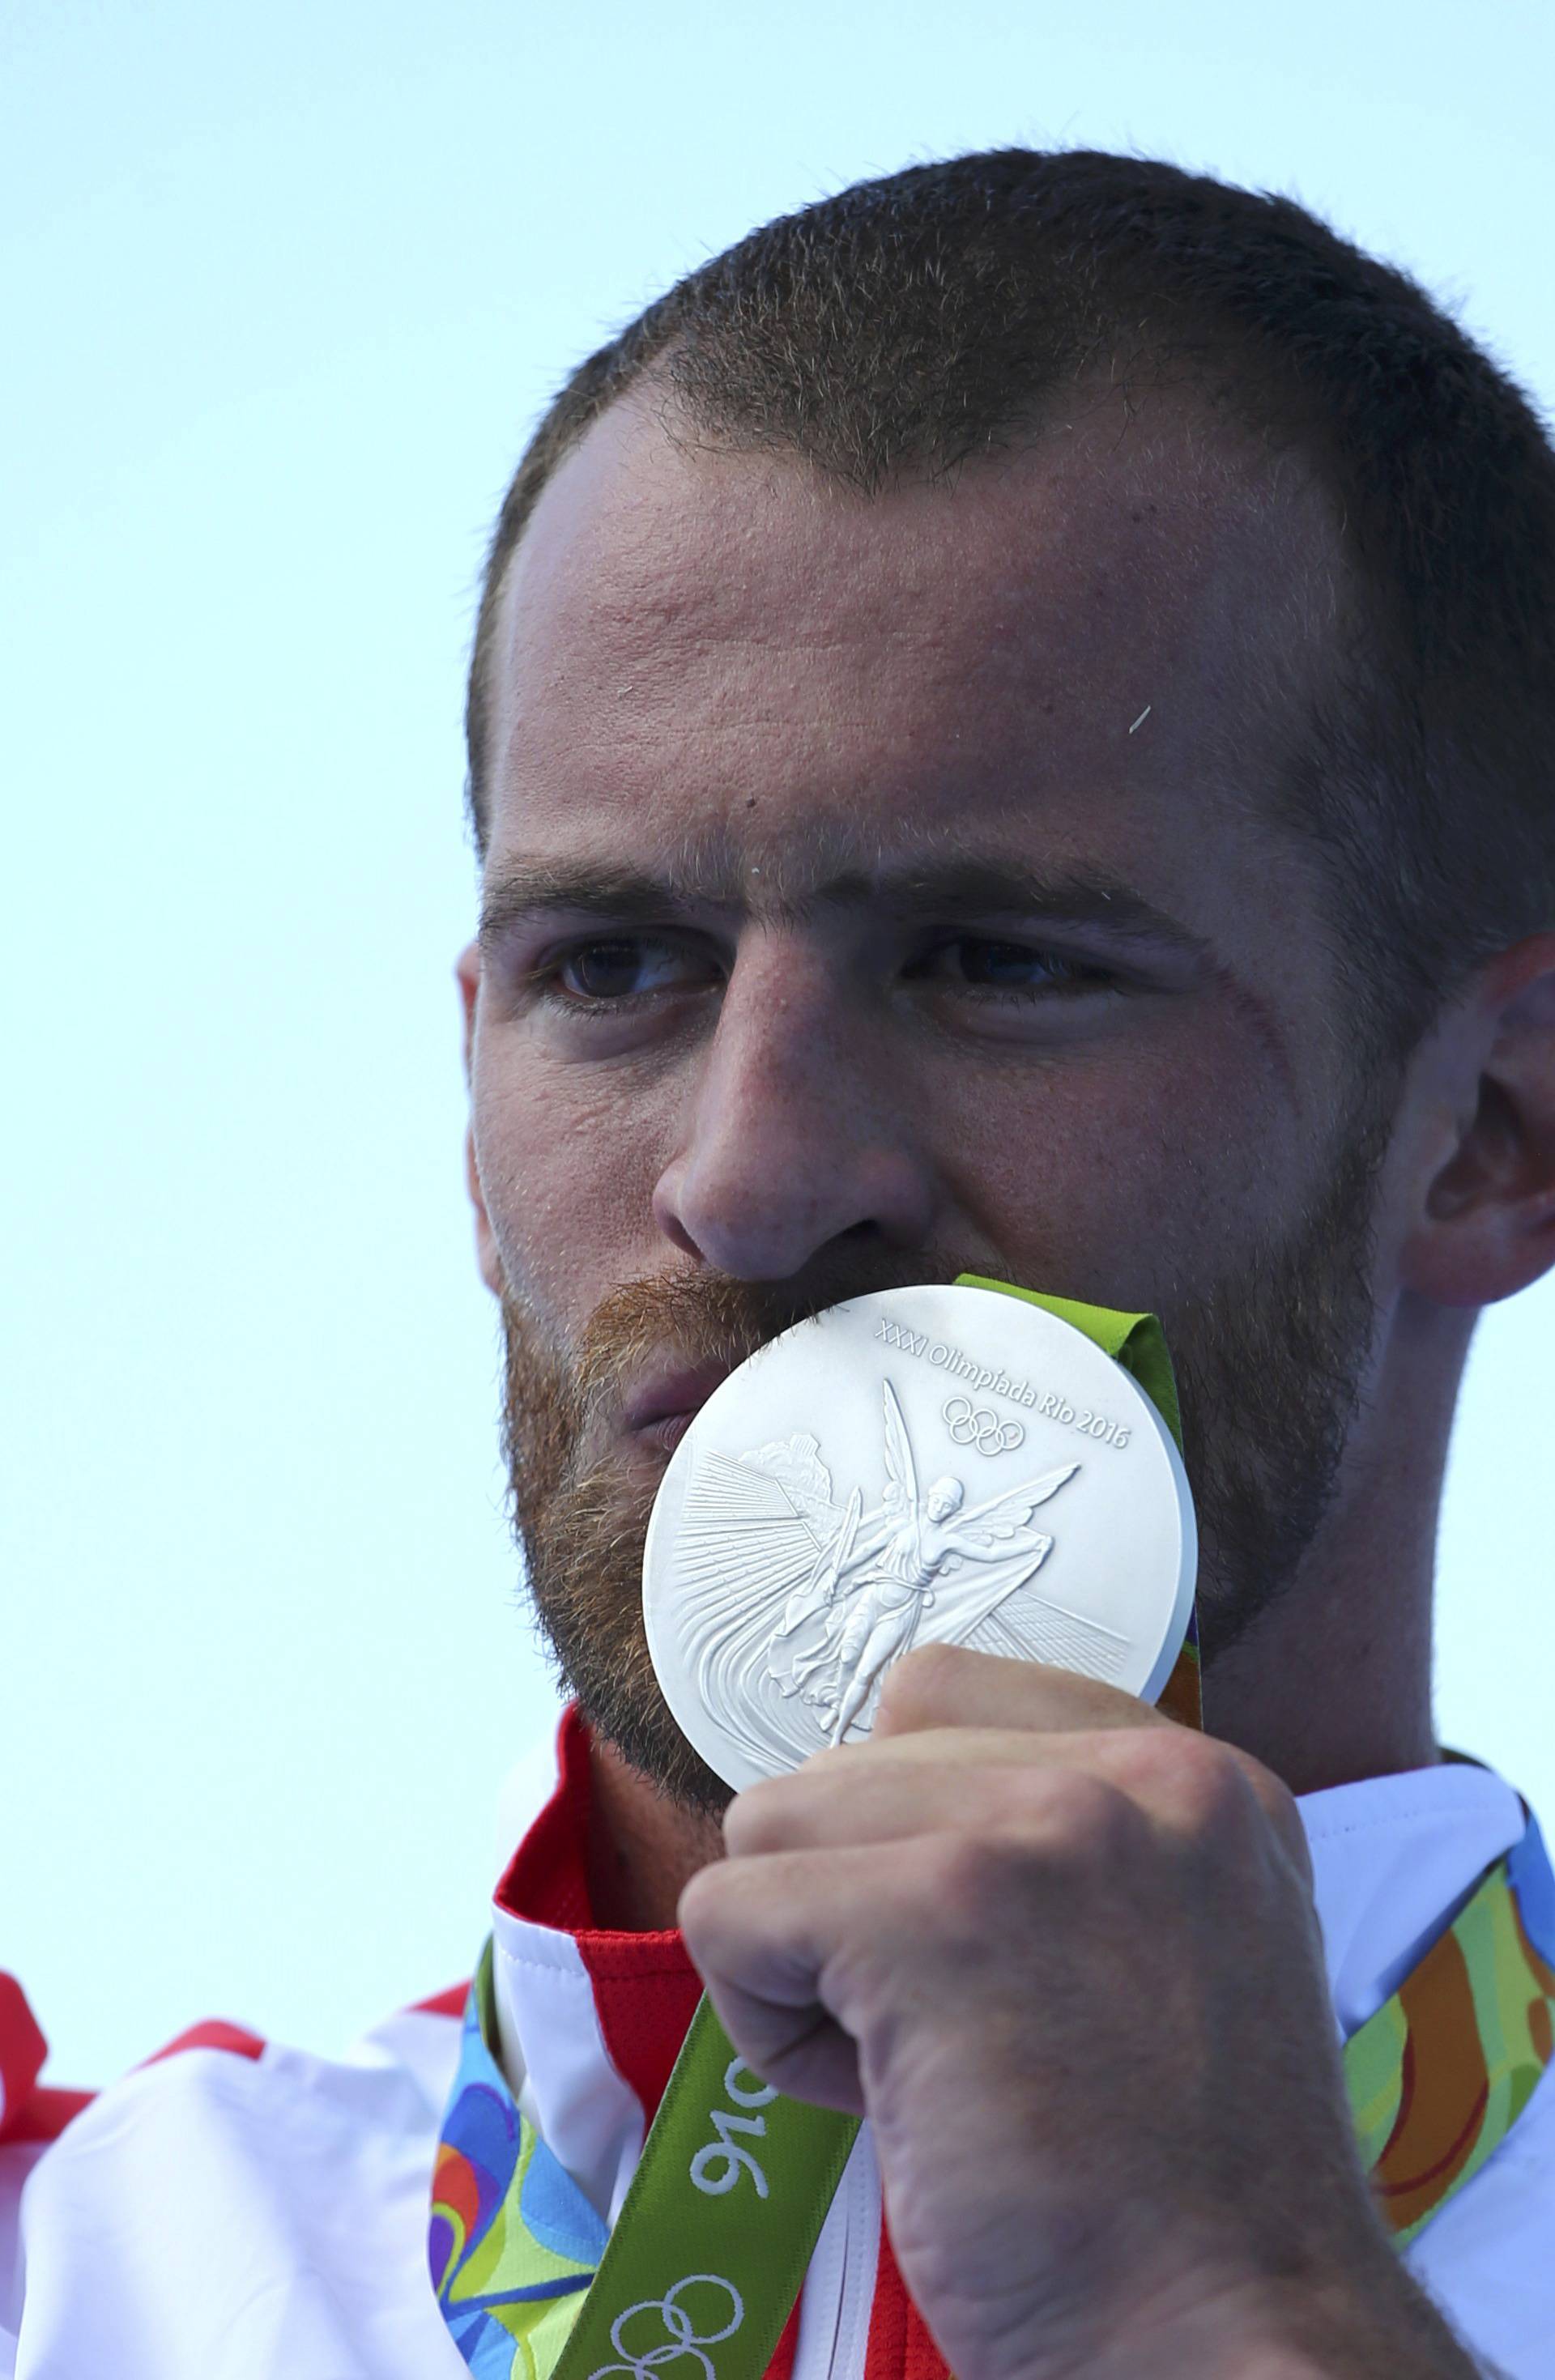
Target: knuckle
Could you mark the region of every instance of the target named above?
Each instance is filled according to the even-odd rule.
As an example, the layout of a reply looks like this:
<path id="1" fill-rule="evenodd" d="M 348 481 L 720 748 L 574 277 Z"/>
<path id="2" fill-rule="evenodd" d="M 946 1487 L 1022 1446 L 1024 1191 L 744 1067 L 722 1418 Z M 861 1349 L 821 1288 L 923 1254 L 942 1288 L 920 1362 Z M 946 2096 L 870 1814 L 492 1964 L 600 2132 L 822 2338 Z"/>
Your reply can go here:
<path id="1" fill-rule="evenodd" d="M 1124 1791 L 1093 1774 L 1034 1777 L 999 1815 L 990 1814 L 980 1828 L 945 1836 L 936 1847 L 935 1904 L 946 1912 L 954 1927 L 981 1937 L 1012 1922 L 1055 1889 L 1070 1892 L 1076 1877 L 1106 1874 L 1110 1864 L 1122 1858 L 1140 1830 L 1140 1816 Z"/>
<path id="2" fill-rule="evenodd" d="M 723 1833 L 726 1849 L 731 1855 L 760 1853 L 782 1846 L 787 1840 L 790 1823 L 788 1779 L 777 1778 L 761 1780 L 743 1790 L 729 1804 L 723 1816 Z"/>
<path id="3" fill-rule="evenodd" d="M 1025 1888 L 1031 1858 L 1027 1848 L 1013 1839 L 990 1834 L 965 1834 L 946 1838 L 936 1851 L 932 1900 L 954 1930 L 981 1936 L 991 1919 L 1007 1911 L 1013 1899 Z"/>
<path id="4" fill-rule="evenodd" d="M 1138 1815 L 1128 1794 L 1113 1780 L 1089 1771 L 1075 1770 L 1053 1777 L 1045 1798 L 1043 1832 L 1051 1856 L 1089 1864 L 1119 1854 L 1138 1828 Z"/>
<path id="5" fill-rule="evenodd" d="M 1154 1805 L 1196 1834 L 1223 1845 L 1268 1840 L 1270 1829 L 1287 1857 L 1305 1874 L 1309 1864 L 1305 1832 L 1294 1800 L 1283 1784 L 1253 1756 L 1239 1748 L 1185 1730 L 1171 1729 L 1136 1736 L 1120 1747 L 1115 1772 L 1144 1806 Z"/>
<path id="6" fill-rule="evenodd" d="M 1122 1745 L 1118 1765 L 1128 1785 L 1141 1801 L 1180 1812 L 1193 1825 L 1221 1826 L 1244 1812 L 1247 1787 L 1231 1748 L 1184 1729 L 1162 1730 L 1137 1735 Z"/>
<path id="7" fill-rule="evenodd" d="M 893 1666 L 881 1684 L 877 1722 L 890 1731 L 905 1732 L 943 1722 L 959 1706 L 958 1685 L 969 1661 L 977 1658 L 955 1645 L 935 1643 L 914 1648 Z"/>
<path id="8" fill-rule="evenodd" d="M 677 1923 L 687 1942 L 706 1943 L 715 1936 L 723 1923 L 724 1898 L 723 1887 L 725 1872 L 721 1863 L 700 1869 L 683 1888 L 677 1909 Z"/>
<path id="9" fill-rule="evenodd" d="M 1306 1883 L 1310 1884 L 1312 1870 L 1307 1837 L 1295 1797 L 1284 1783 L 1250 1755 L 1238 1753 L 1234 1756 L 1255 1803 L 1271 1829 L 1282 1851 Z"/>

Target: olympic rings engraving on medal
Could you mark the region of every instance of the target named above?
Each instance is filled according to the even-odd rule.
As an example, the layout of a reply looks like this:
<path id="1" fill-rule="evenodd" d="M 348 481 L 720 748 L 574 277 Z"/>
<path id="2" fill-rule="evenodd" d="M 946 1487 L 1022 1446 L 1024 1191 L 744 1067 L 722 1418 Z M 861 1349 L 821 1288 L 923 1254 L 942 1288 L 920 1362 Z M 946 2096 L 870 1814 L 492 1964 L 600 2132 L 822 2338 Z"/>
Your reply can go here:
<path id="1" fill-rule="evenodd" d="M 974 1407 L 966 1397 L 958 1395 L 948 1400 L 942 1412 L 951 1438 L 957 1445 L 969 1446 L 988 1457 L 1014 1451 L 1024 1442 L 1026 1432 L 1020 1421 L 1003 1419 L 990 1409 Z"/>
<path id="2" fill-rule="evenodd" d="M 705 2350 L 731 2338 L 743 2324 L 746 2308 L 739 2291 L 731 2281 L 712 2274 L 691 2274 L 674 2284 L 660 2301 L 641 2301 L 626 2308 L 612 2324 L 610 2337 L 620 2362 L 598 2367 L 589 2380 L 611 2380 L 611 2375 L 625 2374 L 627 2380 L 653 2380 L 653 2376 L 687 2361 L 700 2371 L 701 2380 L 716 2380 L 714 2364 Z M 703 2285 L 724 2292 L 733 2310 L 723 2327 L 701 2331 L 681 2301 L 682 2293 Z M 628 2345 L 623 2334 L 637 2315 L 658 2314 L 665 2335 L 663 2341 L 639 2351 Z"/>

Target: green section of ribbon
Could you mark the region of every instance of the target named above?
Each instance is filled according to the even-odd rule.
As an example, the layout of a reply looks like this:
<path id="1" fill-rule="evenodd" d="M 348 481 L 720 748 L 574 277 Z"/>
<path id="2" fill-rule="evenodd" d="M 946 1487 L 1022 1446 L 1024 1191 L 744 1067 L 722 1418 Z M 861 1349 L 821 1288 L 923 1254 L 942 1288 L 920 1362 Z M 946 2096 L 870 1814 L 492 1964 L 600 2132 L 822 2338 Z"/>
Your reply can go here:
<path id="1" fill-rule="evenodd" d="M 705 1998 L 698 2008 L 609 2243 L 555 2370 L 555 2380 L 594 2380 L 666 2361 L 663 2350 L 679 2346 L 691 2367 L 707 2359 L 720 2380 L 758 2380 L 771 2359 L 853 2144 L 858 2119 L 772 2093 L 742 2063 Z"/>
<path id="2" fill-rule="evenodd" d="M 858 2119 L 770 2093 L 741 2062 L 705 1998 L 694 2018 L 607 2247 L 554 2371 L 554 2380 L 626 2380 L 658 2351 L 679 2346 L 691 2365 L 710 2365 L 717 2380 L 759 2380 L 775 2350 L 853 2144 Z M 1025 1298 L 1086 1334 L 1136 1377 L 1182 1442 L 1175 1388 L 1163 1334 L 1153 1316 L 1119 1313 L 966 1275 L 957 1284 Z"/>
<path id="3" fill-rule="evenodd" d="M 1154 1315 L 1116 1311 L 1021 1288 L 990 1279 L 965 1274 L 955 1283 L 1015 1297 L 1037 1305 L 1087 1335 L 1136 1380 L 1160 1415 L 1182 1453 L 1183 1438 L 1173 1370 L 1161 1327 Z M 1157 1697 L 1157 1708 L 1182 1724 L 1200 1730 L 1204 1723 L 1197 1610 L 1190 1609 L 1186 1633 L 1169 1678 Z"/>
<path id="4" fill-rule="evenodd" d="M 1161 1414 L 1181 1452 L 1183 1443 L 1181 1421 L 1173 1372 L 1163 1332 L 1155 1315 L 1120 1312 L 1017 1287 L 990 1279 L 966 1274 L 958 1277 L 955 1286 L 976 1288 L 1018 1298 L 1039 1306 L 1085 1334 L 1134 1377 Z"/>
<path id="5" fill-rule="evenodd" d="M 516 2179 L 482 2263 L 468 2269 L 444 2310 L 451 2321 L 494 2282 L 497 2316 L 513 2333 L 500 2363 L 469 2334 L 455 2333 L 472 2369 L 527 2380 L 641 2380 L 676 2360 L 664 2350 L 677 2347 L 716 2380 L 759 2380 L 797 2290 L 856 2131 L 855 2121 L 767 2094 L 734 2053 L 705 2000 L 695 2020 L 622 2214 L 566 2345 L 554 2344 L 574 2301 L 547 2295 L 556 2273 L 578 2269 L 528 2237 Z M 1358 2152 L 1397 2245 L 1403 2249 L 1501 2144 L 1555 2053 L 1555 1971 L 1535 1937 L 1555 1921 L 1555 1881 L 1537 1828 L 1531 1821 L 1522 1843 L 1488 1871 L 1469 1900 L 1386 2003 L 1344 2046 L 1343 2065 Z M 483 2031 L 497 2090 L 495 2020 L 485 2008 Z M 480 2010 L 490 1949 L 471 1998 Z"/>

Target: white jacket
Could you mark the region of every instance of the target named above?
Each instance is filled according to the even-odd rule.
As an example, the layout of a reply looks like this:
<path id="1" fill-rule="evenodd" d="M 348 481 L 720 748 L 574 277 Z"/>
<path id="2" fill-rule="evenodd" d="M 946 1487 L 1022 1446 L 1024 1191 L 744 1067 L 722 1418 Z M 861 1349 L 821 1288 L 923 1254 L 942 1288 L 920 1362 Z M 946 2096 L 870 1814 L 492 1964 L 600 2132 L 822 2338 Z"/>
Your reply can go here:
<path id="1" fill-rule="evenodd" d="M 226 2026 L 200 2027 L 82 2106 L 36 2086 L 40 2041 L 14 1986 L 0 1998 L 0 2380 L 457 2380 L 467 2368 L 446 2332 L 427 2276 L 429 2180 L 456 2058 L 463 1989 L 387 2020 L 344 2059 L 324 2060 Z M 492 1906 L 496 1990 L 504 2066 L 544 2138 L 601 2215 L 615 2215 L 698 1987 L 676 1936 L 612 1936 L 589 1929 L 581 1842 L 580 1731 L 564 1726 L 565 1785 L 529 1828 Z M 1513 1791 L 1488 1770 L 1453 1765 L 1341 1787 L 1303 1800 L 1337 2022 L 1346 2036 L 1387 1998 L 1484 1871 L 1522 1832 L 1525 1815 Z M 1506 2140 L 1408 2249 L 1407 2263 L 1476 2352 L 1513 2380 L 1555 2380 L 1555 2067 Z M 878 2180 L 866 2125 L 818 2245 L 801 2301 L 793 2380 L 929 2380 L 942 2369 L 881 2241 Z"/>

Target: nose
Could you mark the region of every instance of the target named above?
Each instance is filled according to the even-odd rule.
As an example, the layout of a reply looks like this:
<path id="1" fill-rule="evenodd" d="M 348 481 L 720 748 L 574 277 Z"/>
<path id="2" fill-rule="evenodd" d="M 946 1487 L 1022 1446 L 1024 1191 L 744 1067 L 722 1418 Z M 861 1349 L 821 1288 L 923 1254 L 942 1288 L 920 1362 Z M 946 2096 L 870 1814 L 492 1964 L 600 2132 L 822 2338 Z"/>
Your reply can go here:
<path id="1" fill-rule="evenodd" d="M 796 951 L 790 938 L 774 934 L 743 941 L 689 1101 L 684 1138 L 655 1186 L 656 1224 L 677 1247 L 734 1278 L 786 1281 L 844 1236 L 867 1232 L 893 1246 L 928 1245 L 935 1215 L 935 1178 L 911 1098 L 893 1096 L 886 1023 L 878 1009 L 816 955 Z"/>

